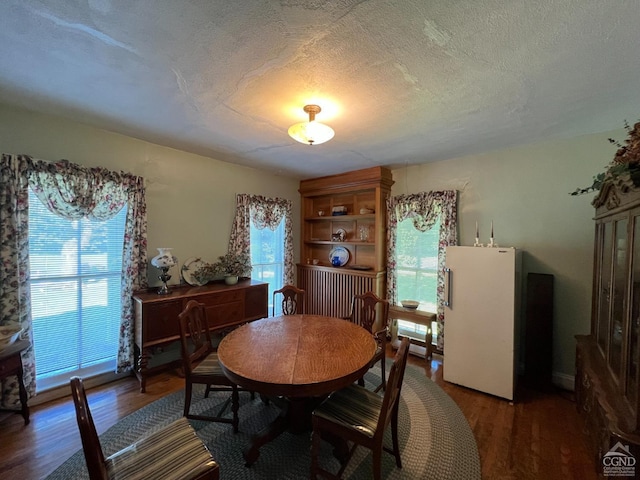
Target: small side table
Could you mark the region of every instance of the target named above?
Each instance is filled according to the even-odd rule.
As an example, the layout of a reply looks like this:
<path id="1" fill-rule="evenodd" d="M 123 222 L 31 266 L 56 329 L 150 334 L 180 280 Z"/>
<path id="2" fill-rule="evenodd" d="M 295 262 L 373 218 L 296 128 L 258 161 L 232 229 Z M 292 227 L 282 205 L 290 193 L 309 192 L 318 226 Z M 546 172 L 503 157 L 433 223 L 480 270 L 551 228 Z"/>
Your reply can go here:
<path id="1" fill-rule="evenodd" d="M 20 400 L 22 408 L 21 412 L 25 422 L 25 426 L 29 424 L 29 409 L 27 401 L 27 393 L 24 385 L 23 376 L 23 369 L 21 357 L 21 352 L 30 346 L 30 342 L 26 340 L 19 340 L 14 343 L 0 352 L 0 380 L 4 379 L 15 374 L 18 378 Z"/>
<path id="2" fill-rule="evenodd" d="M 432 328 L 431 322 L 436 320 L 436 314 L 419 310 L 405 308 L 401 306 L 389 306 L 389 318 L 404 320 L 425 326 L 427 330 L 426 341 L 410 337 L 409 336 L 410 343 L 422 346 L 426 348 L 425 360 L 432 359 L 433 347 L 431 340 Z M 393 333 L 395 338 L 392 341 L 398 337 L 396 327 Z"/>

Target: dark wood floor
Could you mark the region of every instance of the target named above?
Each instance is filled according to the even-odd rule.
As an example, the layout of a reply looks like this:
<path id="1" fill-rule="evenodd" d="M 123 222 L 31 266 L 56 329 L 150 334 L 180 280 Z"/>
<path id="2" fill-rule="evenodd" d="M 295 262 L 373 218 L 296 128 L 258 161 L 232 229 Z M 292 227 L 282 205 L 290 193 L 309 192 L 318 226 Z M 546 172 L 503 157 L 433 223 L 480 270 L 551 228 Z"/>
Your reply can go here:
<path id="1" fill-rule="evenodd" d="M 425 374 L 443 388 L 458 404 L 468 420 L 476 438 L 481 458 L 483 478 L 519 480 L 528 479 L 578 479 L 583 480 L 596 479 L 594 460 L 587 449 L 572 394 L 560 390 L 542 393 L 520 387 L 518 401 L 513 403 L 444 382 L 442 378 L 442 361 L 438 356 L 427 365 L 423 359 L 410 355 L 409 363 L 424 368 Z M 20 414 L 0 415 L 0 478 L 31 480 L 45 477 L 81 447 L 72 401 L 66 398 L 31 408 L 31 424 L 25 427 Z M 185 381 L 172 371 L 150 377 L 145 394 L 139 393 L 139 384 L 132 376 L 88 391 L 89 401 L 98 432 L 102 433 L 123 417 L 159 398 L 182 388 Z"/>

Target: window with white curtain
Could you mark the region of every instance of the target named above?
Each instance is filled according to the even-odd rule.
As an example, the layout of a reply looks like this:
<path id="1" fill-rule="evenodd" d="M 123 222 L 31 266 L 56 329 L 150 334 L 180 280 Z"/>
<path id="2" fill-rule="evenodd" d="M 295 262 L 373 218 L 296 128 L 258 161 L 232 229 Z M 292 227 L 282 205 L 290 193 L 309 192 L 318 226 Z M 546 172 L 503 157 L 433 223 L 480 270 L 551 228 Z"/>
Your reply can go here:
<path id="1" fill-rule="evenodd" d="M 71 375 L 89 376 L 114 370 L 118 345 L 121 311 L 121 275 L 126 206 L 116 215 L 105 222 L 87 219 L 69 220 L 50 212 L 30 189 L 29 196 L 29 245 L 31 292 L 34 344 L 38 390 L 44 390 L 67 382 Z"/>
<path id="2" fill-rule="evenodd" d="M 284 217 L 280 222 L 274 231 L 269 228 L 257 229 L 251 221 L 250 234 L 250 245 L 252 269 L 252 278 L 265 282 L 269 284 L 269 292 L 268 296 L 269 302 L 269 313 L 272 313 L 273 292 L 283 286 L 284 259 L 285 255 L 284 236 Z M 276 305 L 276 315 L 282 314 L 278 310 L 281 306 Z"/>
<path id="3" fill-rule="evenodd" d="M 415 300 L 420 302 L 419 309 L 431 312 L 437 312 L 437 290 L 438 256 L 440 222 L 439 218 L 430 229 L 424 232 L 420 232 L 414 227 L 412 219 L 408 218 L 398 223 L 397 228 L 396 250 L 397 266 L 397 300 Z M 425 326 L 402 320 L 398 320 L 398 334 L 425 340 L 427 330 Z M 432 321 L 432 343 L 437 340 L 437 323 Z"/>

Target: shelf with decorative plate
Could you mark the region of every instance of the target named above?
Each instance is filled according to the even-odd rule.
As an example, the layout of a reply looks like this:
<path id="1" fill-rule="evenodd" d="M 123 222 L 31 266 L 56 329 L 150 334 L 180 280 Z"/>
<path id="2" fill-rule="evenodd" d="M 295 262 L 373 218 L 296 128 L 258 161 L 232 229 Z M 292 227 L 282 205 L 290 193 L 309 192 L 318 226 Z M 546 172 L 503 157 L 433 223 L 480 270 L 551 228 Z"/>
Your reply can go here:
<path id="1" fill-rule="evenodd" d="M 367 219 L 375 220 L 375 213 L 371 214 L 360 214 L 348 215 L 330 216 L 332 215 L 324 216 L 313 216 L 304 218 L 305 221 L 320 221 L 324 222 L 331 221 L 347 221 Z"/>
<path id="2" fill-rule="evenodd" d="M 373 242 L 353 241 L 346 240 L 346 241 L 317 240 L 316 240 L 309 240 L 304 242 L 305 244 L 310 245 L 343 245 L 364 246 L 368 246 L 375 247 L 375 244 Z"/>

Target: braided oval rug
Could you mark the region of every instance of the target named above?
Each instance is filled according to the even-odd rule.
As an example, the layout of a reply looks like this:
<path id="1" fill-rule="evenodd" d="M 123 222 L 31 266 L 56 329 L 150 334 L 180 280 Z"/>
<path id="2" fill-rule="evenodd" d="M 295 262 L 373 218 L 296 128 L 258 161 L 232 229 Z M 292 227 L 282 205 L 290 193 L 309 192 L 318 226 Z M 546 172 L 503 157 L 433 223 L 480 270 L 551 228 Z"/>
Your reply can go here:
<path id="1" fill-rule="evenodd" d="M 454 401 L 438 386 L 426 377 L 422 369 L 407 364 L 402 391 L 398 428 L 403 468 L 398 470 L 392 455 L 383 452 L 382 476 L 386 479 L 412 479 L 472 480 L 481 478 L 480 460 L 475 439 L 466 419 Z M 233 434 L 231 425 L 200 421 L 190 421 L 200 438 L 204 441 L 219 464 L 222 479 L 298 479 L 309 478 L 310 456 L 310 435 L 285 433 L 261 448 L 258 460 L 250 467 L 245 467 L 242 451 L 252 435 L 258 432 L 276 418 L 280 410 L 271 402 L 267 407 L 257 396 L 253 401 L 247 392 L 240 392 L 240 433 Z M 182 415 L 184 396 L 182 390 L 158 400 L 124 418 L 100 436 L 103 451 L 107 456 L 129 445 L 139 438 L 170 423 Z M 46 478 L 49 480 L 88 479 L 83 453 L 79 450 Z M 373 478 L 370 450 L 359 447 L 342 477 L 346 479 L 367 480 Z M 202 390 L 194 389 L 193 413 L 213 411 L 227 398 L 226 394 L 211 393 L 209 399 L 202 399 Z M 335 472 L 339 467 L 328 444 L 324 444 L 320 461 L 325 468 Z M 373 368 L 366 376 L 367 388 L 379 384 L 379 377 Z M 390 431 L 386 431 L 385 445 L 391 445 Z"/>

